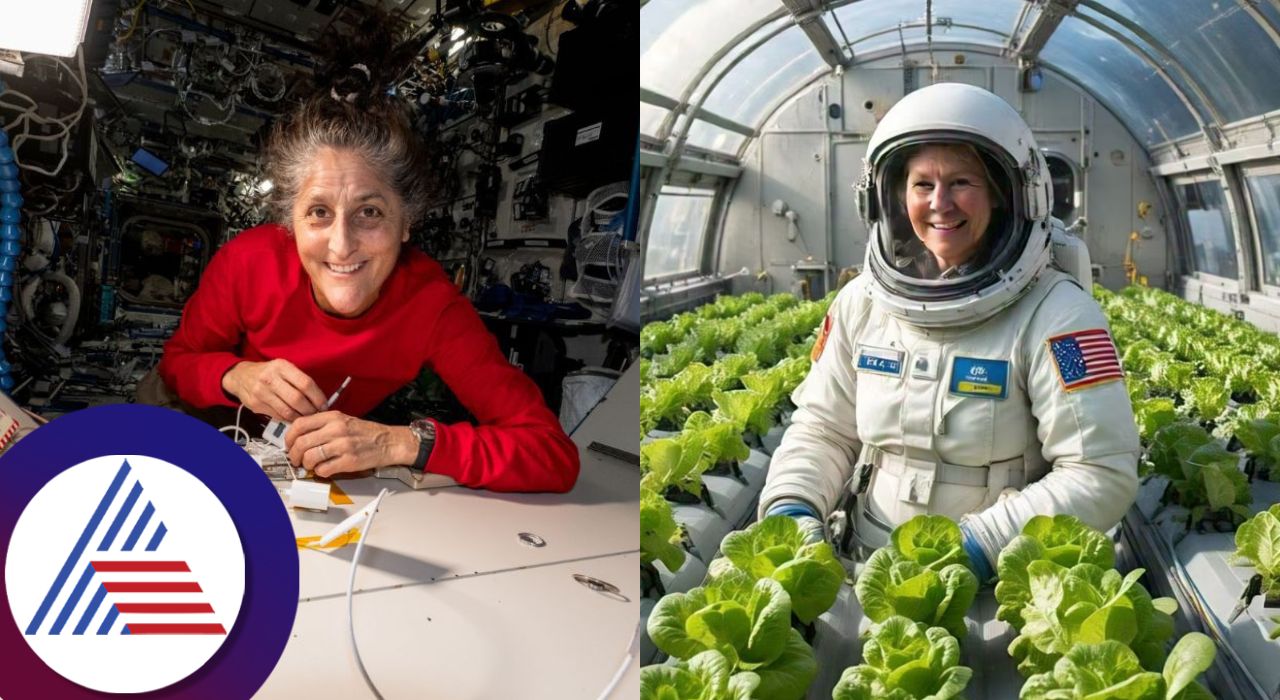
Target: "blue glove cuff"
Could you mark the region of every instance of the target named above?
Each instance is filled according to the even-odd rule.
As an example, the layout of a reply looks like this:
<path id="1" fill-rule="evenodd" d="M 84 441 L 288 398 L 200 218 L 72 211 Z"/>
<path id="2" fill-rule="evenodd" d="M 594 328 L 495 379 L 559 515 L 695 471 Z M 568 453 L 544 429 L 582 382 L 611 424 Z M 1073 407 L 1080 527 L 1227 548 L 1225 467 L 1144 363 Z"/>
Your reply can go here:
<path id="1" fill-rule="evenodd" d="M 766 513 L 766 516 L 781 515 L 796 517 L 808 516 L 817 519 L 818 517 L 816 512 L 806 504 L 795 501 L 774 504 Z"/>
<path id="2" fill-rule="evenodd" d="M 997 578 L 985 553 L 965 525 L 961 525 L 962 537 L 962 545 L 969 558 L 975 574 L 981 583 L 986 583 Z"/>

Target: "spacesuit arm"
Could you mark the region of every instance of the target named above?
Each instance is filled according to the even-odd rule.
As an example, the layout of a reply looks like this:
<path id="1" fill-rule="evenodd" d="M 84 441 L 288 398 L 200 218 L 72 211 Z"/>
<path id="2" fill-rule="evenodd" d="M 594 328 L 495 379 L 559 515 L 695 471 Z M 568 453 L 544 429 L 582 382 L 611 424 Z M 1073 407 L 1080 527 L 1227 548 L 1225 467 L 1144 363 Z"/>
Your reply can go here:
<path id="1" fill-rule="evenodd" d="M 820 518 L 824 518 L 833 510 L 851 473 L 861 445 L 858 437 L 855 414 L 856 379 L 853 362 L 855 338 L 865 320 L 869 302 L 860 290 L 864 287 L 861 280 L 855 280 L 844 288 L 832 304 L 819 339 L 821 349 L 806 378 L 792 394 L 791 399 L 797 408 L 778 448 L 773 454 L 766 483 L 759 500 L 759 514 L 762 518 L 774 503 L 782 499 L 796 500 L 809 504 Z"/>
<path id="2" fill-rule="evenodd" d="M 1115 526 L 1134 501 L 1138 487 L 1136 467 L 1140 444 L 1124 380 L 1115 379 L 1067 390 L 1049 339 L 1089 329 L 1110 329 L 1100 308 L 1088 293 L 1071 283 L 1063 283 L 1050 292 L 1033 317 L 1016 352 L 1027 371 L 1025 379 L 1033 414 L 1038 421 L 1037 434 L 1043 458 L 1053 467 L 1049 473 L 1020 492 L 1002 500 L 981 513 L 966 517 L 965 524 L 994 567 L 1002 548 L 1021 531 L 1026 522 L 1036 515 L 1070 514 L 1102 532 Z"/>

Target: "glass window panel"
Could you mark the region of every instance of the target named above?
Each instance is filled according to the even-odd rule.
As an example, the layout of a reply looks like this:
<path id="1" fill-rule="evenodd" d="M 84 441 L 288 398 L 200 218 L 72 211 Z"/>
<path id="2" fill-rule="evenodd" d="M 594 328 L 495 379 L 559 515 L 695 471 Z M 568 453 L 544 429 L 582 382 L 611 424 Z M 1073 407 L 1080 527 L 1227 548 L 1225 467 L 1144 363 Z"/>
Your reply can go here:
<path id="1" fill-rule="evenodd" d="M 692 94 L 691 101 L 696 102 L 705 90 L 710 80 L 723 71 L 741 55 L 757 43 L 768 41 L 767 37 L 774 37 L 792 25 L 792 18 L 788 15 L 762 26 L 743 41 L 729 50 L 707 75 L 702 86 Z"/>
<path id="2" fill-rule="evenodd" d="M 1230 279 L 1238 279 L 1236 252 L 1230 218 L 1221 183 L 1216 181 L 1205 181 L 1178 185 L 1176 189 L 1186 214 L 1191 232 L 1194 270 Z"/>
<path id="3" fill-rule="evenodd" d="M 691 127 L 687 143 L 691 145 L 735 155 L 745 139 L 744 135 L 736 132 L 732 132 L 697 119 Z"/>
<path id="4" fill-rule="evenodd" d="M 1183 65 L 1215 103 L 1227 121 L 1236 121 L 1280 107 L 1280 81 L 1276 81 L 1272 71 L 1259 70 L 1259 66 L 1273 65 L 1280 60 L 1280 51 L 1263 30 L 1236 1 L 1166 0 L 1158 3 L 1136 0 L 1105 0 L 1108 7 L 1136 23 L 1163 45 Z"/>
<path id="5" fill-rule="evenodd" d="M 1078 19 L 1066 17 L 1040 54 L 1045 64 L 1090 92 L 1099 100 L 1143 143 L 1148 146 L 1198 132 L 1196 121 L 1169 86 L 1144 62 L 1112 37 Z"/>
<path id="6" fill-rule="evenodd" d="M 1246 176 L 1247 183 L 1256 220 L 1261 247 L 1261 263 L 1265 285 L 1280 286 L 1280 174 L 1257 176 Z"/>
<path id="7" fill-rule="evenodd" d="M 911 27 L 902 29 L 901 40 L 897 31 L 871 38 L 854 45 L 855 55 L 867 56 L 887 48 L 898 49 L 904 41 L 910 50 L 921 50 L 925 47 L 926 35 L 924 27 Z M 1000 49 L 1006 48 L 998 36 L 990 32 L 966 27 L 950 27 L 944 31 L 935 29 L 933 37 L 935 43 L 965 43 L 983 45 Z M 943 66 L 951 66 L 951 56 L 935 56 Z"/>
<path id="8" fill-rule="evenodd" d="M 640 132 L 647 135 L 656 136 L 659 127 L 669 112 L 669 110 L 642 102 L 639 105 L 639 118 Z"/>
<path id="9" fill-rule="evenodd" d="M 969 0 L 935 0 L 933 4 L 934 39 L 940 41 L 954 41 L 976 33 L 972 30 L 955 27 L 944 27 L 937 23 L 942 19 L 950 19 L 955 22 L 1007 32 L 1012 28 L 1023 5 L 1023 0 L 985 0 L 978 4 Z M 863 0 L 836 9 L 835 14 L 850 40 L 855 42 L 871 33 L 893 27 L 906 22 L 923 21 L 925 17 L 925 3 L 905 3 L 900 0 Z M 898 33 L 894 32 L 869 40 L 880 47 L 898 43 Z M 982 43 L 993 43 L 994 35 L 977 32 Z M 854 46 L 855 53 L 867 50 L 861 43 Z"/>
<path id="10" fill-rule="evenodd" d="M 656 203 L 649 231 L 645 258 L 644 279 L 650 279 L 667 275 L 699 271 L 701 248 L 712 206 L 714 190 L 666 186 L 662 190 Z"/>
<path id="11" fill-rule="evenodd" d="M 754 125 L 777 100 L 797 88 L 804 78 L 821 71 L 827 67 L 801 28 L 792 26 L 765 43 L 750 54 L 720 81 L 704 103 L 704 109 L 747 125 Z"/>
<path id="12" fill-rule="evenodd" d="M 777 0 L 651 0 L 641 8 L 640 67 L 640 85 L 657 92 L 679 98 L 690 80 L 707 61 L 736 35 L 767 14 L 783 8 Z"/>

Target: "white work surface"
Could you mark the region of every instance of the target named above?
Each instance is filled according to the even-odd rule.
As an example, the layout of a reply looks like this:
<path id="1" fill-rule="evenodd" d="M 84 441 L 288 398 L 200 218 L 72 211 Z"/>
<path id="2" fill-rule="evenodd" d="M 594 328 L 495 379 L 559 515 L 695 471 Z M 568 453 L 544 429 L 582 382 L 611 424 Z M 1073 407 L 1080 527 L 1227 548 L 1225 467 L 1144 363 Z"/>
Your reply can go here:
<path id="1" fill-rule="evenodd" d="M 290 511 L 297 536 L 320 535 L 373 498 L 384 487 L 394 491 L 382 503 L 362 553 L 355 587 L 354 614 L 361 653 L 371 677 L 387 700 L 399 698 L 596 700 L 623 660 L 639 620 L 639 467 L 586 448 L 595 441 L 638 455 L 638 365 L 631 368 L 571 437 L 580 448 L 581 472 L 575 488 L 567 494 L 500 494 L 455 486 L 415 491 L 395 480 L 364 478 L 338 482 L 355 503 L 331 507 L 326 514 Z M 274 671 L 255 698 L 371 698 L 350 651 L 345 595 L 355 544 L 329 551 L 300 550 L 300 602 L 292 636 Z M 633 698 L 639 695 L 639 665 L 635 657 L 612 698 Z M 617 595 L 592 590 L 574 580 L 573 574 L 592 576 L 619 588 Z M 524 531 L 546 540 L 544 547 L 530 547 L 517 538 Z"/>

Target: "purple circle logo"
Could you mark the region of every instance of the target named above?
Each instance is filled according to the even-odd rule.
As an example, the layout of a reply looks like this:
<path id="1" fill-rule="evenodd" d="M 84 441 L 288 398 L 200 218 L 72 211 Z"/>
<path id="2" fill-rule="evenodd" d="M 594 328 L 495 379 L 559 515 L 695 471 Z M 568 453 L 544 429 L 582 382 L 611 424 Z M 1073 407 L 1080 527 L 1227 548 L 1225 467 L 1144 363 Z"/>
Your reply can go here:
<path id="1" fill-rule="evenodd" d="M 150 698 L 203 697 L 250 698 L 271 673 L 287 641 L 297 608 L 298 562 L 292 527 L 279 496 L 258 465 L 230 440 L 200 421 L 165 409 L 133 405 L 98 407 L 63 416 L 34 432 L 0 458 L 0 550 L 4 563 L 0 617 L 0 650 L 13 672 L 0 675 L 0 698 L 91 698 L 126 695 Z"/>

